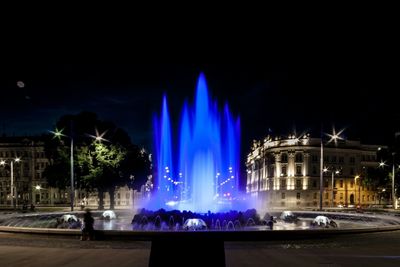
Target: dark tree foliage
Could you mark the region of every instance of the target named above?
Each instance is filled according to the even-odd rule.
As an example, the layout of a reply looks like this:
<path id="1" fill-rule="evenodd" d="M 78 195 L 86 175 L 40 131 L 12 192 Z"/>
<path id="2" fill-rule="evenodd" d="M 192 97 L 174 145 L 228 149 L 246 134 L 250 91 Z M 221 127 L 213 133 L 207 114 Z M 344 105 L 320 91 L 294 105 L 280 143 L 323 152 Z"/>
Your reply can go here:
<path id="1" fill-rule="evenodd" d="M 74 155 L 74 174 L 75 186 L 80 189 L 91 191 L 95 190 L 98 192 L 100 209 L 104 209 L 103 192 L 109 192 L 110 196 L 110 208 L 114 209 L 114 194 L 116 187 L 128 186 L 133 189 L 140 190 L 141 186 L 147 181 L 147 177 L 150 173 L 150 164 L 149 157 L 144 150 L 132 144 L 128 135 L 125 131 L 117 127 L 112 122 L 99 120 L 96 114 L 88 112 L 83 112 L 76 115 L 66 115 L 61 117 L 56 125 L 58 132 L 62 131 L 62 135 L 55 137 L 51 135 L 46 136 L 45 151 L 50 163 L 44 172 L 50 186 L 58 187 L 64 189 L 70 186 L 70 150 L 71 138 L 73 139 Z"/>

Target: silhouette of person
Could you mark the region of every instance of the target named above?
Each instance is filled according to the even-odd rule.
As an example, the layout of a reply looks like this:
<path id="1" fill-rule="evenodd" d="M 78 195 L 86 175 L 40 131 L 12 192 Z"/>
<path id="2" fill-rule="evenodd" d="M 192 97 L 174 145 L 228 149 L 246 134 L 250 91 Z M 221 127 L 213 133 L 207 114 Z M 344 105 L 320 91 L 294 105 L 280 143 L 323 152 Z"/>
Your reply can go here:
<path id="1" fill-rule="evenodd" d="M 270 216 L 270 219 L 267 224 L 268 224 L 268 225 L 271 231 L 273 228 L 274 220 L 273 216 Z"/>
<path id="2" fill-rule="evenodd" d="M 93 240 L 94 236 L 94 227 L 93 229 L 94 220 L 89 209 L 86 209 L 86 213 L 84 215 L 83 222 L 84 220 L 84 225 L 82 231 L 82 235 L 81 240 Z"/>

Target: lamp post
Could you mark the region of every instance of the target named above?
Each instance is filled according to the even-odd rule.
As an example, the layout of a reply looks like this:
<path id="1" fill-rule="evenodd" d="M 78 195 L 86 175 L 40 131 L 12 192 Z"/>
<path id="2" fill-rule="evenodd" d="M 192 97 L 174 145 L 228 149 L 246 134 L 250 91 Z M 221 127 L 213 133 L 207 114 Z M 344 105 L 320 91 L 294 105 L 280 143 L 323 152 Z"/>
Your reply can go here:
<path id="1" fill-rule="evenodd" d="M 394 209 L 397 209 L 397 198 L 395 194 L 395 152 L 392 153 L 393 158 L 392 167 L 392 205 Z"/>
<path id="2" fill-rule="evenodd" d="M 51 133 L 53 133 L 55 137 L 60 138 L 63 136 L 71 138 L 70 139 L 70 183 L 71 183 L 70 188 L 70 206 L 72 212 L 74 209 L 74 166 L 73 149 L 73 145 L 74 143 L 72 135 L 70 136 L 68 136 L 62 133 L 64 129 L 60 130 L 56 129 L 55 131 L 51 131 Z"/>
<path id="3" fill-rule="evenodd" d="M 71 179 L 70 177 L 71 186 L 70 201 L 71 211 L 73 211 L 74 207 L 75 196 L 74 185 L 74 160 L 73 156 L 74 150 L 73 151 L 74 141 L 72 131 L 70 136 L 68 136 L 62 133 L 64 129 L 60 130 L 56 129 L 55 131 L 49 131 L 54 134 L 54 137 L 56 137 L 60 139 L 62 136 L 70 138 L 70 165 Z M 106 141 L 109 142 L 107 139 L 103 138 L 107 131 L 103 132 L 100 135 L 96 127 L 95 132 L 96 130 L 96 135 L 89 135 L 88 133 L 88 136 L 94 139 L 98 142 Z M 71 128 L 72 130 L 72 125 L 73 126 L 71 122 Z"/>
<path id="4" fill-rule="evenodd" d="M 358 198 L 358 204 L 360 207 L 360 185 L 359 183 L 358 189 L 359 193 Z M 355 187 L 357 183 L 357 179 L 361 178 L 360 177 L 358 174 L 357 177 L 356 175 L 354 179 L 355 185 Z M 355 196 L 356 194 L 356 187 L 355 189 Z"/>
<path id="5" fill-rule="evenodd" d="M 332 189 L 331 204 L 332 209 L 334 206 L 334 176 L 335 174 L 339 174 L 340 172 L 339 170 L 335 170 L 335 172 L 332 168 L 331 173 L 331 185 Z M 323 170 L 323 172 L 327 172 L 329 171 L 328 168 L 325 167 Z"/>
<path id="6" fill-rule="evenodd" d="M 323 137 L 322 126 L 321 128 L 321 134 L 320 153 L 320 191 L 319 206 L 319 210 L 322 210 L 322 206 L 323 188 L 323 179 L 324 167 L 323 169 L 324 163 L 324 152 Z M 333 134 L 325 134 L 327 135 L 331 138 L 330 139 L 327 143 L 328 144 L 334 141 L 336 145 L 337 143 L 337 139 L 341 140 L 344 138 L 340 137 L 340 135 L 344 130 L 345 129 L 340 130 L 337 134 L 334 127 L 333 129 Z"/>
<path id="7" fill-rule="evenodd" d="M 10 185 L 11 193 L 11 207 L 16 208 L 16 206 L 14 206 L 14 198 L 16 194 L 16 188 L 14 185 L 14 162 L 18 163 L 19 161 L 20 163 L 20 157 L 19 159 L 18 157 L 13 160 L 10 161 L 10 165 L 11 179 Z M 3 167 L 6 163 L 6 161 L 2 160 L 0 162 L 1 167 L 2 165 Z M 17 197 L 16 200 L 15 205 L 17 205 Z"/>

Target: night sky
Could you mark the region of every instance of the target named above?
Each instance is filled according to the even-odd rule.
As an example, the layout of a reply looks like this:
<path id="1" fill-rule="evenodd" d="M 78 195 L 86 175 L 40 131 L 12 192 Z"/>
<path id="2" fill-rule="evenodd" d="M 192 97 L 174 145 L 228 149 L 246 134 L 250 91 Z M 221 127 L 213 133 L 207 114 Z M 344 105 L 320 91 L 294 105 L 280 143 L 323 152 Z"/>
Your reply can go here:
<path id="1" fill-rule="evenodd" d="M 36 62 L 19 62 L 2 66 L 2 74 L 0 80 L 1 96 L 0 101 L 1 123 L 0 133 L 7 135 L 36 135 L 53 129 L 55 123 L 61 115 L 75 113 L 85 110 L 97 113 L 101 119 L 111 120 L 130 134 L 132 142 L 151 149 L 152 143 L 152 115 L 160 111 L 163 92 L 167 94 L 171 111 L 172 121 L 177 124 L 184 99 L 192 102 L 197 78 L 200 72 L 204 72 L 212 96 L 221 106 L 227 101 L 235 116 L 240 116 L 242 125 L 242 159 L 248 153 L 252 140 L 264 137 L 270 129 L 273 134 L 286 134 L 295 130 L 299 133 L 306 131 L 314 131 L 314 135 L 318 135 L 321 123 L 327 133 L 334 122 L 337 129 L 346 127 L 345 133 L 348 138 L 374 144 L 389 144 L 400 124 L 400 112 L 395 103 L 399 102 L 394 94 L 398 88 L 398 82 L 394 83 L 395 70 L 378 59 L 368 57 L 354 58 L 322 58 L 308 62 L 306 56 L 299 59 L 292 58 L 254 64 L 118 64 L 40 64 Z M 17 81 L 23 81 L 26 86 L 20 89 L 17 85 Z"/>

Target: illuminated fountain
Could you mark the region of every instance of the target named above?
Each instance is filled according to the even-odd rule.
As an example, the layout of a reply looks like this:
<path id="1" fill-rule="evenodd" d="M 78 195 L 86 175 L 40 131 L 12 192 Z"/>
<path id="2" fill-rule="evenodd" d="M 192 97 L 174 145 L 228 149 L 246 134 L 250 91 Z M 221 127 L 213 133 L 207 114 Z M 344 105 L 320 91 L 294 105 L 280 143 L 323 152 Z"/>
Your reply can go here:
<path id="1" fill-rule="evenodd" d="M 240 120 L 232 116 L 227 103 L 221 112 L 217 104 L 209 96 L 204 74 L 200 74 L 197 85 L 195 101 L 193 107 L 184 102 L 180 124 L 180 131 L 175 135 L 179 137 L 179 142 L 173 143 L 173 132 L 171 125 L 166 95 L 163 99 L 161 116 L 154 119 L 155 135 L 155 150 L 157 167 L 156 190 L 147 208 L 155 209 L 164 208 L 195 211 L 199 212 L 216 211 L 246 208 L 240 206 L 238 187 L 239 169 Z"/>

